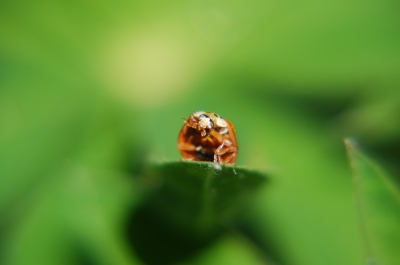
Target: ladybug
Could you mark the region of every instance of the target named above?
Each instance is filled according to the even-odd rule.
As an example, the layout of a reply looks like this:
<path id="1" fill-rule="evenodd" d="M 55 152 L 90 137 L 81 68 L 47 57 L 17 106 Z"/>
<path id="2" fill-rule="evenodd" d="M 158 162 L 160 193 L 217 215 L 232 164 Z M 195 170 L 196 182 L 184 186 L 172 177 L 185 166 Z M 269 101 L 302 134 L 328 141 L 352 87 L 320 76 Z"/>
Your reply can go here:
<path id="1" fill-rule="evenodd" d="M 237 145 L 235 129 L 231 122 L 214 113 L 199 111 L 190 115 L 188 119 L 184 119 L 184 125 L 180 132 L 178 139 L 178 148 L 184 159 L 195 161 L 209 161 L 217 163 L 230 164 L 234 164 L 238 153 L 238 145 Z"/>

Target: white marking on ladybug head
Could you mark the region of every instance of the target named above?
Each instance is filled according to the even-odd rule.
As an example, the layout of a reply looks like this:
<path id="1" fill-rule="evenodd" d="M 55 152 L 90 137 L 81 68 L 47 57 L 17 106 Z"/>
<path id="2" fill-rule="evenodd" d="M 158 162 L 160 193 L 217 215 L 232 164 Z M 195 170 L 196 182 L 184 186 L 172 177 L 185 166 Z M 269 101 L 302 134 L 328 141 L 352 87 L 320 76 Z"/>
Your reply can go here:
<path id="1" fill-rule="evenodd" d="M 219 133 L 222 134 L 227 134 L 228 132 L 228 128 L 227 127 L 223 127 L 219 129 Z"/>
<path id="2" fill-rule="evenodd" d="M 209 128 L 213 127 L 211 125 L 211 120 L 208 118 L 201 118 L 199 122 L 200 126 L 200 127 L 205 128 Z"/>
<path id="3" fill-rule="evenodd" d="M 214 124 L 211 119 L 210 117 L 203 113 L 202 113 L 197 117 L 200 119 L 199 122 L 199 126 L 204 129 L 207 128 L 211 129 L 212 127 L 213 129 Z"/>
<path id="4" fill-rule="evenodd" d="M 223 119 L 219 117 L 216 119 L 216 125 L 219 127 L 228 127 L 228 123 Z"/>

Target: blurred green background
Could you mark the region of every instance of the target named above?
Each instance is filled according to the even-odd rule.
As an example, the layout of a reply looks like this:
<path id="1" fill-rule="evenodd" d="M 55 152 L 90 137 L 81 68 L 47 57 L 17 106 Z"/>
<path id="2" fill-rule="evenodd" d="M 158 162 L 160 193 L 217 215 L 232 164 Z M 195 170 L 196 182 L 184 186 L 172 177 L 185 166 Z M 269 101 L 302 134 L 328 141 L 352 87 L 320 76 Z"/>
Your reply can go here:
<path id="1" fill-rule="evenodd" d="M 351 179 L 351 172 L 343 143 L 343 137 L 354 136 L 398 183 L 400 175 L 400 27 L 400 2 L 381 0 L 355 1 L 224 1 L 191 0 L 179 1 L 21 1 L 0 2 L 0 264 L 146 264 L 139 250 L 132 246 L 126 236 L 129 216 L 142 206 L 153 190 L 140 177 L 149 161 L 180 160 L 180 155 L 176 148 L 178 134 L 185 118 L 194 110 L 214 111 L 235 123 L 239 147 L 237 165 L 266 172 L 270 177 L 268 184 L 261 186 L 232 230 L 205 244 L 191 255 L 180 260 L 177 264 L 209 264 L 346 265 L 365 264 Z M 155 243 L 151 250 L 156 257 L 160 251 Z"/>

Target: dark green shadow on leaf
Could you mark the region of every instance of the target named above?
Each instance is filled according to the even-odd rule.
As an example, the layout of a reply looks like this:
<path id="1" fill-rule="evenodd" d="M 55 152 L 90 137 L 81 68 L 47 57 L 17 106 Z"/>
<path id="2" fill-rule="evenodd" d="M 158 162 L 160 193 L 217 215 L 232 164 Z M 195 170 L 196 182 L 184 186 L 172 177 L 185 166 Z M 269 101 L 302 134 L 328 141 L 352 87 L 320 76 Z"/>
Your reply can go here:
<path id="1" fill-rule="evenodd" d="M 400 194 L 399 189 L 385 173 L 372 161 L 361 152 L 354 141 L 346 138 L 345 143 L 349 158 L 353 174 L 353 180 L 355 192 L 355 200 L 360 222 L 360 229 L 365 251 L 365 264 L 394 265 L 400 264 Z"/>
<path id="2" fill-rule="evenodd" d="M 155 163 L 147 166 L 142 175 L 144 182 L 153 189 L 152 194 L 140 209 L 134 212 L 128 222 L 129 236 L 134 248 L 147 264 L 171 264 L 186 259 L 205 246 L 223 232 L 223 228 L 232 223 L 243 208 L 247 200 L 255 191 L 261 185 L 268 179 L 265 175 L 256 171 L 240 167 L 203 162 L 196 162 L 180 161 L 176 162 Z M 157 255 L 154 254 L 154 249 L 157 249 Z"/>

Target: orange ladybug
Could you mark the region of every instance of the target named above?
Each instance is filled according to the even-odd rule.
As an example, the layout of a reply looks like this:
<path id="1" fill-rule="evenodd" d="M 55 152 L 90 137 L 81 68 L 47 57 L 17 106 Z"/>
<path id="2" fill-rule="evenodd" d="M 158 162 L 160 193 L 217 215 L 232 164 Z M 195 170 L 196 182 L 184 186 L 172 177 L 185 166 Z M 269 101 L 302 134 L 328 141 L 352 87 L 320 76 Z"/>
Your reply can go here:
<path id="1" fill-rule="evenodd" d="M 184 159 L 196 161 L 212 161 L 216 163 L 234 164 L 238 153 L 238 145 L 237 145 L 235 129 L 231 122 L 214 113 L 200 111 L 198 112 L 194 112 L 188 119 L 184 119 L 184 125 L 180 132 L 178 139 L 178 148 Z"/>

